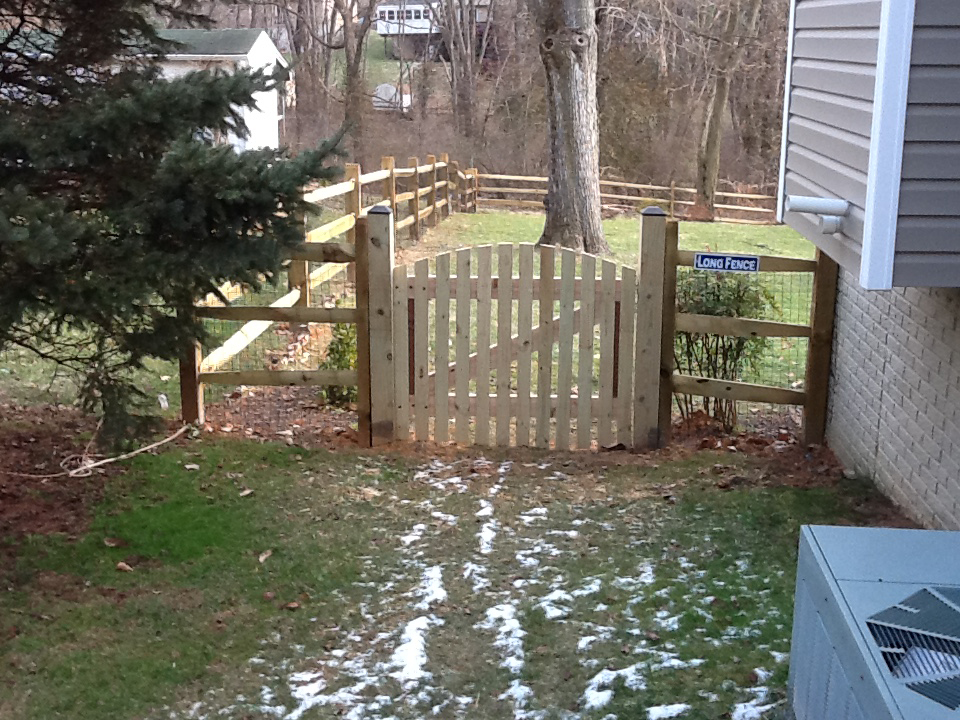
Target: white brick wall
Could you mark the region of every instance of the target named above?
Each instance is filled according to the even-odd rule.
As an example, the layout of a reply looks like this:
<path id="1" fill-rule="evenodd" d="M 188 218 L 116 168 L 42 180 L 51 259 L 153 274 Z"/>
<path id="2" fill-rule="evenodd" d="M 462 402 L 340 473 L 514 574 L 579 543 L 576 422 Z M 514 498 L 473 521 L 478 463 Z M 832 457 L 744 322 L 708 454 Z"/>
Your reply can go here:
<path id="1" fill-rule="evenodd" d="M 925 525 L 960 530 L 960 312 L 960 289 L 898 289 L 888 292 L 862 291 L 853 275 L 841 270 L 837 307 L 834 353 L 827 435 L 828 442 L 846 466 L 873 477 L 889 496 Z"/>

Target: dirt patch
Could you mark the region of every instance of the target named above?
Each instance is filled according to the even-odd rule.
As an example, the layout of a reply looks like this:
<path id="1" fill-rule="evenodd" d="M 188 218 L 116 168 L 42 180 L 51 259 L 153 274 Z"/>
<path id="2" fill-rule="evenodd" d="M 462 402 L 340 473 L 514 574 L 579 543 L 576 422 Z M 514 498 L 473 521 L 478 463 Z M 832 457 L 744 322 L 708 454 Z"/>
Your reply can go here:
<path id="1" fill-rule="evenodd" d="M 321 404 L 316 387 L 252 387 L 236 389 L 223 396 L 223 400 L 206 406 L 206 430 L 209 433 L 267 441 L 277 441 L 308 448 L 353 448 L 357 447 L 356 411 L 342 410 Z"/>
<path id="2" fill-rule="evenodd" d="M 92 437 L 96 429 L 96 421 L 76 409 L 49 405 L 25 407 L 3 403 L 0 407 L 3 423 L 0 427 L 0 499 L 0 537 L 14 542 L 29 534 L 63 534 L 72 539 L 86 529 L 91 509 L 101 498 L 105 480 L 110 474 L 122 471 L 116 465 L 96 471 L 88 477 L 49 477 L 77 465 L 72 461 L 90 450 L 87 438 Z"/>

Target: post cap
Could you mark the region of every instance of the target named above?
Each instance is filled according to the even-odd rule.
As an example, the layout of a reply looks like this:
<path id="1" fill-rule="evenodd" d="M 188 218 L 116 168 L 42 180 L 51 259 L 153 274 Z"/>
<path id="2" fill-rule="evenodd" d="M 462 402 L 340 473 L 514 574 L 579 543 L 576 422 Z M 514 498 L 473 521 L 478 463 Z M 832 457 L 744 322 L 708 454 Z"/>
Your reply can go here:
<path id="1" fill-rule="evenodd" d="M 383 214 L 388 215 L 392 213 L 391 207 L 386 206 L 378 205 L 371 208 L 368 212 L 368 214 Z"/>
<path id="2" fill-rule="evenodd" d="M 667 213 L 660 207 L 657 205 L 653 205 L 647 207 L 642 210 L 641 214 L 645 216 L 666 216 Z"/>

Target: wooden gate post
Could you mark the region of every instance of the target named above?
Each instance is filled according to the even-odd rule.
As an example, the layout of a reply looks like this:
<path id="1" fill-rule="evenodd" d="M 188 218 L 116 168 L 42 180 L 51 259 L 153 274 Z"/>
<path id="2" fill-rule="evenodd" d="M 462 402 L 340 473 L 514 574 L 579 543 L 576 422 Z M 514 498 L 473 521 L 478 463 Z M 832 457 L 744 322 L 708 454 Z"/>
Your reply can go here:
<path id="1" fill-rule="evenodd" d="M 414 218 L 409 231 L 409 237 L 413 244 L 418 244 L 420 239 L 420 198 L 419 194 L 420 184 L 418 167 L 419 161 L 415 156 L 408 159 L 408 165 L 413 168 L 413 173 L 409 178 L 406 187 L 407 191 L 413 193 L 413 197 L 409 200 L 408 207 L 408 211 Z"/>
<path id="2" fill-rule="evenodd" d="M 345 203 L 344 211 L 346 215 L 353 215 L 359 221 L 362 205 L 361 168 L 360 164 L 347 163 L 344 170 L 346 180 L 354 180 L 354 189 L 345 195 L 344 203 Z M 347 232 L 347 240 L 352 244 L 357 245 L 357 230 L 356 225 Z M 347 265 L 347 282 L 355 282 L 356 268 L 352 265 Z"/>
<path id="3" fill-rule="evenodd" d="M 450 204 L 451 200 L 450 169 L 450 162 L 448 153 L 442 153 L 440 157 L 444 166 L 441 170 L 440 175 L 440 180 L 443 184 L 441 198 L 444 202 L 441 212 L 441 217 L 445 219 L 450 216 L 451 210 Z"/>
<path id="4" fill-rule="evenodd" d="M 828 405 L 829 385 L 833 340 L 835 311 L 838 277 L 838 264 L 819 249 L 816 254 L 817 266 L 814 277 L 811 317 L 811 333 L 804 387 L 806 394 L 803 425 L 804 441 L 805 445 L 822 444 L 824 440 Z"/>
<path id="5" fill-rule="evenodd" d="M 182 421 L 186 424 L 203 424 L 205 420 L 203 385 L 199 382 L 200 369 L 202 354 L 200 343 L 195 340 L 180 358 L 179 367 Z"/>
<path id="6" fill-rule="evenodd" d="M 439 222 L 438 208 L 436 204 L 438 199 L 437 186 L 438 177 L 437 160 L 436 155 L 427 155 L 427 163 L 432 167 L 429 171 L 428 179 L 430 191 L 427 196 L 427 205 L 430 212 L 426 222 L 429 227 L 435 227 Z"/>
<path id="7" fill-rule="evenodd" d="M 669 219 L 666 225 L 664 263 L 663 306 L 663 317 L 661 337 L 660 385 L 658 424 L 659 428 L 659 447 L 666 447 L 672 440 L 673 376 L 675 365 L 676 304 L 679 224 L 676 219 Z"/>
<path id="8" fill-rule="evenodd" d="M 390 208 L 395 217 L 397 212 L 396 189 L 395 158 L 391 156 L 384 156 L 381 160 L 381 169 L 389 171 L 389 176 L 383 180 L 383 198 L 390 200 Z"/>
<path id="9" fill-rule="evenodd" d="M 634 425 L 633 440 L 634 450 L 652 449 L 660 445 L 659 417 L 660 413 L 661 343 L 663 330 L 665 258 L 667 214 L 658 206 L 649 206 L 642 211 L 638 268 L 638 280 L 639 290 L 637 306 L 635 375 L 634 390 Z"/>
<path id="10" fill-rule="evenodd" d="M 395 234 L 393 213 L 387 207 L 375 206 L 358 224 L 357 264 L 358 352 L 357 362 L 359 381 L 358 404 L 358 428 L 361 445 L 370 447 L 390 443 L 394 438 L 395 400 L 393 353 L 393 277 Z"/>
<path id="11" fill-rule="evenodd" d="M 452 161 L 449 170 L 449 178 L 451 185 L 451 194 L 452 212 L 463 212 L 461 190 L 459 180 L 460 170 L 458 161 Z"/>

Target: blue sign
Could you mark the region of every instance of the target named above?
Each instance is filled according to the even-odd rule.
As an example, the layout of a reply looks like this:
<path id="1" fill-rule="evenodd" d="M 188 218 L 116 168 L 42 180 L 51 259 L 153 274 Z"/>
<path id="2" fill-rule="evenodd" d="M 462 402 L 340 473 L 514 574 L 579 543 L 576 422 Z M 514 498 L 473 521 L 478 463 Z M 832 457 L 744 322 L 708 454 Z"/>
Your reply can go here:
<path id="1" fill-rule="evenodd" d="M 759 256 L 753 256 L 705 253 L 696 253 L 694 260 L 694 269 L 728 272 L 754 273 L 759 271 Z"/>

